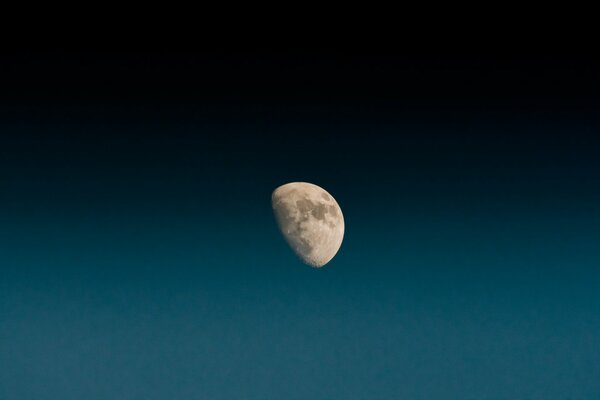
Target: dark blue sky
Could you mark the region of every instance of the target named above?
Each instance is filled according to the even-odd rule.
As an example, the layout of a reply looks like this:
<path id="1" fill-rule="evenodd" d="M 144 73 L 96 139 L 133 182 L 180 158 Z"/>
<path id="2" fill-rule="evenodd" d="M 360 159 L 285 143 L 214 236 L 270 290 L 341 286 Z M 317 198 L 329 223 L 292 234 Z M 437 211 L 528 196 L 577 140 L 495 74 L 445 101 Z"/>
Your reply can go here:
<path id="1" fill-rule="evenodd" d="M 567 60 L 457 60 L 311 55 L 84 54 L 46 53 L 2 57 L 0 103 L 0 399 L 7 399 L 336 399 L 591 399 L 600 396 L 600 207 L 598 62 Z M 346 238 L 339 253 L 327 267 L 316 271 L 300 263 L 279 235 L 270 207 L 271 190 L 284 183 L 301 180 L 320 184 L 336 197 L 346 216 Z"/>

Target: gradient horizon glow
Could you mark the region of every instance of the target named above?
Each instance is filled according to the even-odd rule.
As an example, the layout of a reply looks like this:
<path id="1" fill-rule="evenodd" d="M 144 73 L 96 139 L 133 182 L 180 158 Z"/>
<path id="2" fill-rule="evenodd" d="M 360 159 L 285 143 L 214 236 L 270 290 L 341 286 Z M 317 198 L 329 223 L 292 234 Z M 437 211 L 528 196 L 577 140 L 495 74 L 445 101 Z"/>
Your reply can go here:
<path id="1" fill-rule="evenodd" d="M 3 57 L 0 103 L 0 400 L 190 399 L 495 399 L 591 399 L 600 397 L 600 187 L 598 65 L 591 63 L 412 60 L 370 57 L 336 58 L 269 57 L 245 59 L 166 54 L 142 56 L 75 55 Z M 270 196 L 275 187 L 290 181 L 309 181 L 328 189 L 342 207 L 346 225 L 344 241 L 336 257 L 321 270 L 304 266 L 283 242 L 272 214 Z"/>

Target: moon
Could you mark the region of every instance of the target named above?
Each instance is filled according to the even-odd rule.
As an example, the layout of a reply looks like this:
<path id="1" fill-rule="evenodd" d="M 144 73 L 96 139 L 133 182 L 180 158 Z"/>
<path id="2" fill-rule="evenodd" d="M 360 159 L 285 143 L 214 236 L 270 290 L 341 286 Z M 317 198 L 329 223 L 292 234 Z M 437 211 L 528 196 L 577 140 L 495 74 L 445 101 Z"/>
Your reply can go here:
<path id="1" fill-rule="evenodd" d="M 292 249 L 301 260 L 312 267 L 319 268 L 327 264 L 337 253 L 343 240 L 345 226 L 342 211 L 336 200 L 324 189 L 316 185 L 305 182 L 293 182 L 282 185 L 272 192 L 272 206 L 279 229 Z"/>

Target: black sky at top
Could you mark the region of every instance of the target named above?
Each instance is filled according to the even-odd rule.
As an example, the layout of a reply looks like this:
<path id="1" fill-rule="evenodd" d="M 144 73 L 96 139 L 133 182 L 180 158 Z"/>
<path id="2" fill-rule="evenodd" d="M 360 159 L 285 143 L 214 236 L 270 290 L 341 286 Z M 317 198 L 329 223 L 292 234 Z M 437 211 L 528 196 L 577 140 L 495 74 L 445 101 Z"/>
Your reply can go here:
<path id="1" fill-rule="evenodd" d="M 77 191 L 90 176 L 102 174 L 101 186 L 120 178 L 128 183 L 162 176 L 165 189 L 174 189 L 164 182 L 193 181 L 202 178 L 228 181 L 262 179 L 266 189 L 282 180 L 316 176 L 328 181 L 349 182 L 354 179 L 378 188 L 391 180 L 416 185 L 433 180 L 459 189 L 464 181 L 472 187 L 510 182 L 518 190 L 560 179 L 562 185 L 580 181 L 588 193 L 600 167 L 595 155 L 600 143 L 597 132 L 600 103 L 600 63 L 591 59 L 410 57 L 400 55 L 301 53 L 288 53 L 94 52 L 41 52 L 3 55 L 0 59 L 0 149 L 6 173 L 17 183 L 21 177 L 49 174 L 67 180 L 74 175 Z M 306 154 L 314 155 L 312 166 L 306 164 Z"/>
<path id="2" fill-rule="evenodd" d="M 515 113 L 531 111 L 593 112 L 598 100 L 597 91 L 599 82 L 597 61 L 568 59 L 443 59 L 427 58 L 413 59 L 395 56 L 361 56 L 314 54 L 259 54 L 243 53 L 224 55 L 185 53 L 40 53 L 5 55 L 0 60 L 1 71 L 2 105 L 16 108 L 34 106 L 56 107 L 80 105 L 101 106 L 124 111 L 132 102 L 155 108 L 167 108 L 190 104 L 228 108 L 232 104 L 250 105 L 256 103 L 281 107 L 332 102 L 339 108 L 348 107 L 370 111 L 383 108 L 397 113 L 396 106 L 440 112 L 444 110 L 475 112 L 501 106 Z"/>

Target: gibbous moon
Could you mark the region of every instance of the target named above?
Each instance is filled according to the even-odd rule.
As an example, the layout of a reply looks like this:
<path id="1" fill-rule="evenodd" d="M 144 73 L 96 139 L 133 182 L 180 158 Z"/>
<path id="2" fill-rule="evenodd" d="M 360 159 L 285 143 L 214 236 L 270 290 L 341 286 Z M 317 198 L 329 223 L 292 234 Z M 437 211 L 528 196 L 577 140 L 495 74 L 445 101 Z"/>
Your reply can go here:
<path id="1" fill-rule="evenodd" d="M 341 209 L 336 201 L 327 191 L 316 185 L 304 182 L 293 182 L 278 187 L 272 194 L 272 205 L 279 228 L 287 242 L 300 259 L 310 266 L 317 268 L 324 266 L 336 255 L 342 243 L 344 234 L 344 220 Z"/>

